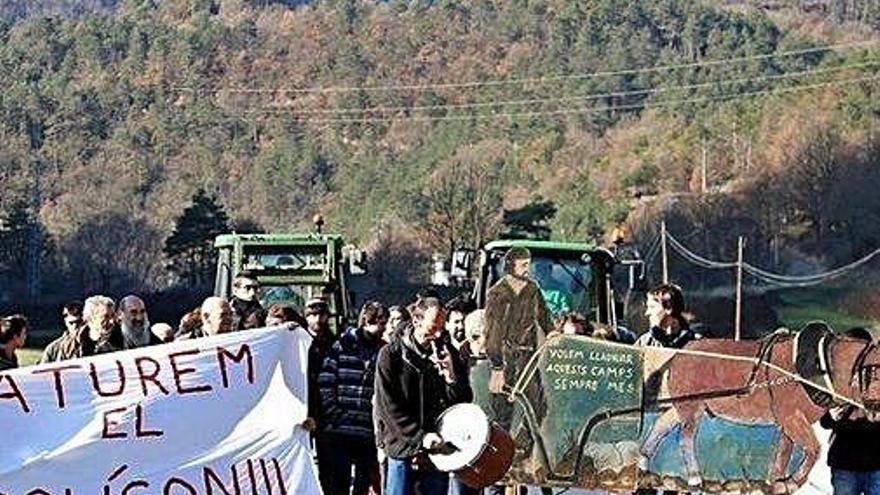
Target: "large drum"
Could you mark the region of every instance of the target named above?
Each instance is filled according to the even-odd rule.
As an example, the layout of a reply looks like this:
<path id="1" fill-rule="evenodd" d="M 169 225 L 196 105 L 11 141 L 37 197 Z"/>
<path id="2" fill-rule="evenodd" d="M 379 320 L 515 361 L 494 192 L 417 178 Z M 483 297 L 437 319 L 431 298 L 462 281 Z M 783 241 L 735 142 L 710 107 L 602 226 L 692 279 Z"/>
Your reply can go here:
<path id="1" fill-rule="evenodd" d="M 468 403 L 456 405 L 448 409 L 438 418 L 437 430 L 442 439 L 454 447 L 454 452 L 447 454 L 430 454 L 430 459 L 439 470 L 453 473 L 459 479 L 467 485 L 476 489 L 491 485 L 499 480 L 506 474 L 512 463 L 514 451 L 514 443 L 506 431 L 496 424 L 490 421 L 484 411 L 477 405 Z"/>

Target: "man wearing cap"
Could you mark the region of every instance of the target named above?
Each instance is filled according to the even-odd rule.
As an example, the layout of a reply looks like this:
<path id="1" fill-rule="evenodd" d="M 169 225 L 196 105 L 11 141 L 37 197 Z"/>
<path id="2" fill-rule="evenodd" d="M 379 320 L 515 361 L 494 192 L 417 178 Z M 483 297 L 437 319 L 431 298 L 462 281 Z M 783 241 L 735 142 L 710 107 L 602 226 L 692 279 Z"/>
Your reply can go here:
<path id="1" fill-rule="evenodd" d="M 320 298 L 312 298 L 305 305 L 305 317 L 307 324 L 307 330 L 314 339 L 309 349 L 308 366 L 308 417 L 303 426 L 310 431 L 315 431 L 316 423 L 320 417 L 320 396 L 318 380 L 324 361 L 334 344 L 334 340 L 329 323 L 330 315 L 329 306 L 325 300 Z"/>
<path id="2" fill-rule="evenodd" d="M 484 318 L 486 345 L 486 353 L 491 363 L 492 370 L 488 384 L 495 420 L 513 436 L 518 446 L 517 457 L 530 456 L 533 444 L 531 436 L 523 425 L 517 425 L 516 431 L 512 431 L 514 405 L 508 399 L 508 394 L 515 385 L 519 375 L 546 335 L 554 329 L 552 320 L 539 286 L 529 276 L 531 257 L 530 251 L 523 247 L 513 247 L 505 255 L 505 275 L 488 290 Z M 531 401 L 539 421 L 543 417 L 546 407 L 539 376 L 534 376 L 525 386 L 525 395 Z"/>

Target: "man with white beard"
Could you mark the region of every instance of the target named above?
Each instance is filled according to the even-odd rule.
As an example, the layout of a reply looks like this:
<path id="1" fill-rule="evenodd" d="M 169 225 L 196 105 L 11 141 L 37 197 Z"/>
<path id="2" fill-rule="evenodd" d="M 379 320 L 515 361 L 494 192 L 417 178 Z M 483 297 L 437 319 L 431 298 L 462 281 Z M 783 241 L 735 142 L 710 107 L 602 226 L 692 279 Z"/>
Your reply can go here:
<path id="1" fill-rule="evenodd" d="M 88 356 L 107 353 L 116 352 L 124 349 L 124 340 L 118 322 L 118 316 L 115 302 L 111 298 L 101 295 L 95 295 L 86 299 L 83 306 L 83 319 L 86 325 L 86 332 L 83 341 L 83 349 L 82 356 Z"/>
<path id="2" fill-rule="evenodd" d="M 129 295 L 120 300 L 118 313 L 125 349 L 130 349 L 152 345 L 156 345 L 162 343 L 150 330 L 150 324 L 144 301 L 136 295 Z"/>

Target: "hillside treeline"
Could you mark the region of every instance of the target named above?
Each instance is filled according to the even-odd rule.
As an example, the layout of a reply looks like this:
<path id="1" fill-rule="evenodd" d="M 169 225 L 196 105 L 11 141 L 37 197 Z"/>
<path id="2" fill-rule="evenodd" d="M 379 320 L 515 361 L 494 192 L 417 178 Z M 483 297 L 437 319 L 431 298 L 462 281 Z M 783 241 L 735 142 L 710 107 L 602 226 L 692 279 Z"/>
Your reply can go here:
<path id="1" fill-rule="evenodd" d="M 664 216 L 676 232 L 700 232 L 698 246 L 706 256 L 729 255 L 732 237 L 748 235 L 756 262 L 772 260 L 785 272 L 786 257 L 810 256 L 828 265 L 863 254 L 880 242 L 877 136 L 877 46 L 865 42 L 872 29 L 848 30 L 809 30 L 778 22 L 763 10 L 681 0 L 580 2 L 575 0 L 390 2 L 324 1 L 293 7 L 284 3 L 237 0 L 183 0 L 98 2 L 107 11 L 54 16 L 32 15 L 0 29 L 0 241 L 0 291 L 7 302 L 19 300 L 26 291 L 29 252 L 40 251 L 41 293 L 48 297 L 131 290 L 156 291 L 197 279 L 174 272 L 165 246 L 184 210 L 202 190 L 224 209 L 230 229 L 271 231 L 310 229 L 313 215 L 322 213 L 330 230 L 387 253 L 446 251 L 474 245 L 511 230 L 511 217 L 540 225 L 530 231 L 560 239 L 599 240 L 614 225 L 629 224 L 637 240 L 647 242 Z"/>

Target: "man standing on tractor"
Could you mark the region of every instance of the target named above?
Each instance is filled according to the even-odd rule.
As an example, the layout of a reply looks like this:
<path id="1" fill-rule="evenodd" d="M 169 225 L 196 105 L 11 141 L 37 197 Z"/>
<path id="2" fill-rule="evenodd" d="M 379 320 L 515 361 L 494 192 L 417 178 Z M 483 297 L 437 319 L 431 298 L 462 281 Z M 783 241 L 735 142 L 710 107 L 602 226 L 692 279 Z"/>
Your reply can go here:
<path id="1" fill-rule="evenodd" d="M 259 296 L 260 286 L 256 279 L 244 274 L 235 277 L 232 288 L 232 297 L 230 303 L 234 312 L 234 317 L 235 321 L 234 326 L 235 330 L 242 330 L 248 328 L 256 328 L 262 326 L 265 320 L 265 311 L 259 301 Z"/>

